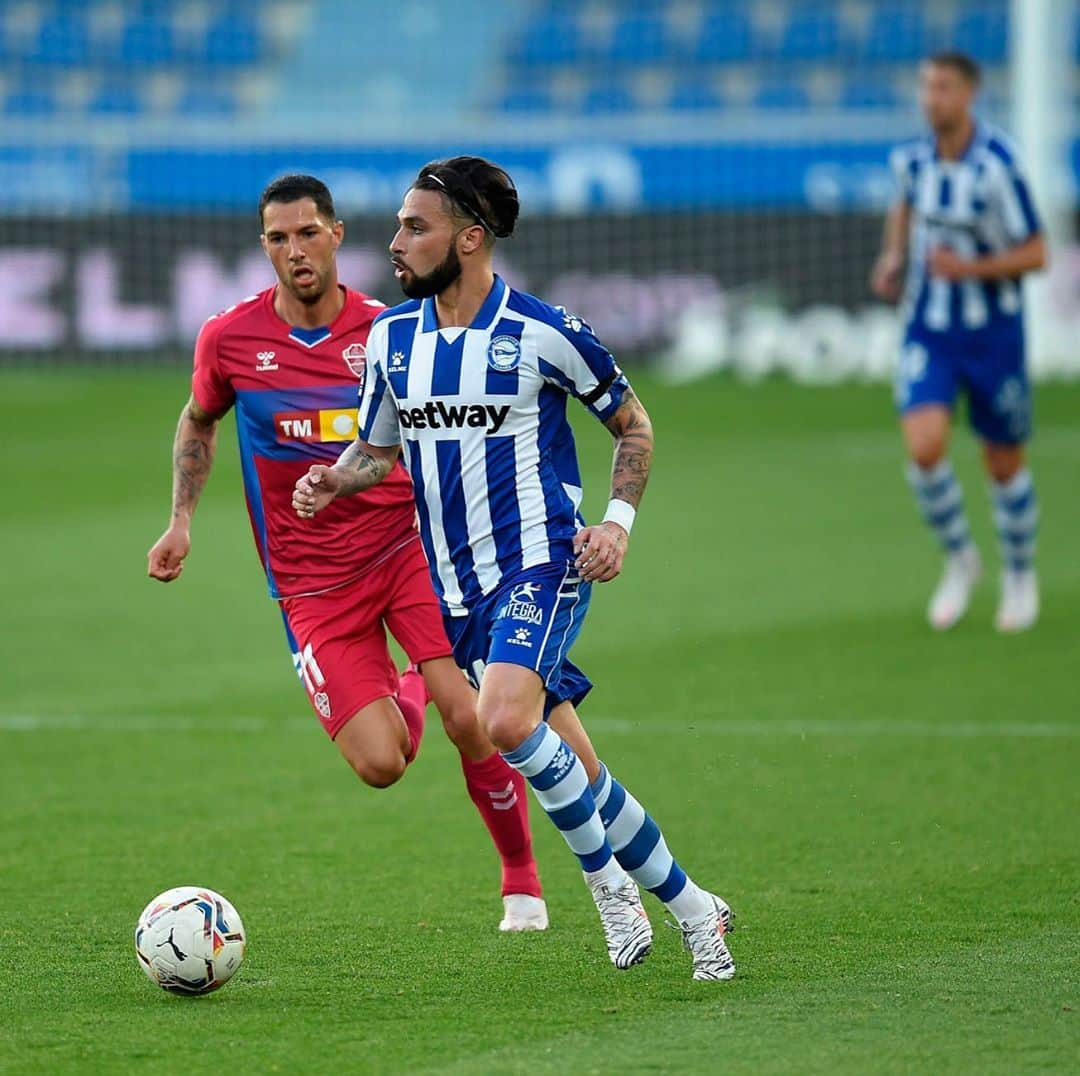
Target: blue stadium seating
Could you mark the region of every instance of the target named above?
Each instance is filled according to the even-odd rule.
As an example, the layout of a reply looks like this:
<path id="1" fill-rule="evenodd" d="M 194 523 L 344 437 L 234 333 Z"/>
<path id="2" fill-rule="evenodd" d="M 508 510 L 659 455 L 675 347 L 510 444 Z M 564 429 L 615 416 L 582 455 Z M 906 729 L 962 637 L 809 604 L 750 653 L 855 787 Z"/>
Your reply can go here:
<path id="1" fill-rule="evenodd" d="M 27 58 L 33 63 L 68 68 L 88 65 L 92 58 L 88 24 L 84 11 L 73 10 L 42 19 L 36 40 Z"/>
<path id="2" fill-rule="evenodd" d="M 259 23 L 253 14 L 245 10 L 236 9 L 219 15 L 207 26 L 203 60 L 210 66 L 249 66 L 257 63 L 262 54 L 262 43 Z"/>
<path id="3" fill-rule="evenodd" d="M 866 60 L 916 63 L 931 50 L 932 43 L 926 29 L 923 13 L 920 7 L 910 4 L 875 7 L 871 16 L 869 28 L 862 55 Z"/>
<path id="4" fill-rule="evenodd" d="M 961 9 L 956 18 L 949 43 L 951 47 L 967 52 L 983 64 L 1002 64 L 1007 58 L 1008 46 L 1008 14 L 1004 7 L 987 8 L 984 3 Z"/>
<path id="5" fill-rule="evenodd" d="M 225 117 L 234 115 L 237 111 L 237 101 L 235 95 L 222 88 L 193 84 L 178 99 L 176 109 L 178 114 L 195 118 Z"/>
<path id="6" fill-rule="evenodd" d="M 131 81 L 112 78 L 106 81 L 92 97 L 88 105 L 88 111 L 98 115 L 133 116 L 142 112 L 142 102 Z"/>
<path id="7" fill-rule="evenodd" d="M 755 45 L 752 25 L 747 12 L 737 8 L 709 11 L 702 21 L 693 52 L 693 58 L 703 63 L 721 63 L 747 61 L 753 54 Z"/>
<path id="8" fill-rule="evenodd" d="M 120 63 L 135 66 L 148 66 L 171 63 L 177 58 L 172 21 L 161 13 L 152 12 L 137 15 L 125 24 L 120 36 L 117 59 Z"/>
<path id="9" fill-rule="evenodd" d="M 717 92 L 708 85 L 696 79 L 690 79 L 678 83 L 673 90 L 668 101 L 668 107 L 674 111 L 683 112 L 705 111 L 718 109 L 723 107 L 723 99 Z"/>
<path id="10" fill-rule="evenodd" d="M 629 89 L 624 86 L 614 84 L 600 83 L 589 88 L 581 102 L 581 111 L 587 115 L 605 115 L 630 113 L 637 110 L 637 101 Z"/>
<path id="11" fill-rule="evenodd" d="M 538 66 L 553 66 L 572 63 L 581 58 L 581 27 L 576 17 L 560 12 L 547 16 L 540 16 L 530 21 L 523 30 L 511 55 L 512 62 Z"/>
<path id="12" fill-rule="evenodd" d="M 33 78 L 9 91 L 3 102 L 4 115 L 13 117 L 36 118 L 51 117 L 57 113 L 58 105 L 54 92 L 38 78 Z"/>
<path id="13" fill-rule="evenodd" d="M 890 82 L 879 77 L 856 76 L 845 83 L 842 89 L 839 102 L 842 108 L 896 108 L 900 102 L 895 90 Z"/>
<path id="14" fill-rule="evenodd" d="M 776 80 L 764 82 L 755 94 L 753 100 L 754 106 L 761 109 L 806 109 L 810 103 L 809 95 L 803 85 L 796 81 L 780 78 Z"/>
<path id="15" fill-rule="evenodd" d="M 668 30 L 666 21 L 661 14 L 638 14 L 620 21 L 615 25 L 612 37 L 609 57 L 615 64 L 634 65 L 653 64 L 669 58 Z"/>
<path id="16" fill-rule="evenodd" d="M 827 8 L 808 7 L 794 10 L 781 35 L 776 55 L 789 60 L 825 61 L 838 59 L 845 53 L 847 44 L 837 13 Z"/>

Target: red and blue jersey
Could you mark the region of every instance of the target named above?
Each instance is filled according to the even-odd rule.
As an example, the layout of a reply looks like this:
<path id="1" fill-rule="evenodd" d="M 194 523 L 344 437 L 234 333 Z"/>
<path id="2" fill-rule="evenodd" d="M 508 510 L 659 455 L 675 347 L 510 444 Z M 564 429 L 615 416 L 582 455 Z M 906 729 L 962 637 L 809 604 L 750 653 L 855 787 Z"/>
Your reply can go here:
<path id="1" fill-rule="evenodd" d="M 205 323 L 196 342 L 193 381 L 193 397 L 202 409 L 216 416 L 235 408 L 246 500 L 257 548 L 274 598 L 292 597 L 331 590 L 363 574 L 416 536 L 414 492 L 407 472 L 399 463 L 383 483 L 360 495 L 334 501 L 313 520 L 299 520 L 291 506 L 294 484 L 312 463 L 332 464 L 356 435 L 358 394 L 364 379 L 368 333 L 383 304 L 360 293 L 344 288 L 345 302 L 337 318 L 328 326 L 312 330 L 288 325 L 274 310 L 274 287 L 217 314 Z"/>

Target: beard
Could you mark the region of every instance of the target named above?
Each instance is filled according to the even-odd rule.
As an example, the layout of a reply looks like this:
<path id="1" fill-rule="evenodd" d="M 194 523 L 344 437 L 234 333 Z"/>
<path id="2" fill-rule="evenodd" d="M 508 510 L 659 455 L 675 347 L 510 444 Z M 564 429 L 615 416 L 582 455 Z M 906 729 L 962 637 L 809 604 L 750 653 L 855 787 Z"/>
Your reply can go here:
<path id="1" fill-rule="evenodd" d="M 306 283 L 301 285 L 291 278 L 283 282 L 285 286 L 295 299 L 305 305 L 315 305 L 321 300 L 328 290 L 330 276 L 329 272 L 323 274 L 313 270 L 314 278 Z"/>
<path id="2" fill-rule="evenodd" d="M 406 297 L 413 299 L 422 299 L 435 296 L 444 291 L 460 277 L 462 269 L 455 247 L 451 244 L 443 261 L 430 272 L 423 276 L 413 273 L 410 278 L 401 278 L 400 285 Z"/>

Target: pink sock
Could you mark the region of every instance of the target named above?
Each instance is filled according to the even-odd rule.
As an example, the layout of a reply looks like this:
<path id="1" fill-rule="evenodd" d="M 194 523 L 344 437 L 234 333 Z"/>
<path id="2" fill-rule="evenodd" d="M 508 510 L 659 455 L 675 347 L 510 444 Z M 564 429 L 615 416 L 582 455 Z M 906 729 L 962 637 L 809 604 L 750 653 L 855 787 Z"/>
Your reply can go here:
<path id="1" fill-rule="evenodd" d="M 540 897 L 542 893 L 537 866 L 532 850 L 528 813 L 528 803 L 524 778 L 507 764 L 499 753 L 477 762 L 461 756 L 461 763 L 469 794 L 480 813 L 498 851 L 502 862 L 502 895 L 523 894 Z"/>
<path id="2" fill-rule="evenodd" d="M 411 763 L 415 758 L 424 732 L 427 697 L 423 678 L 419 671 L 410 665 L 400 676 L 397 703 L 406 723 L 410 744 L 410 749 L 406 761 Z"/>

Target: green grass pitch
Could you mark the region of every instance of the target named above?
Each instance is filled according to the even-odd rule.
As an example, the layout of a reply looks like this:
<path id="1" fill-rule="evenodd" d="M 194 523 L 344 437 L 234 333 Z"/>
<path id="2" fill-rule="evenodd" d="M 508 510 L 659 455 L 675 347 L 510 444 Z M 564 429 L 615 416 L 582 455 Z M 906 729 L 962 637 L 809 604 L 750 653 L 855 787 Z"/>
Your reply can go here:
<path id="1" fill-rule="evenodd" d="M 678 391 L 639 381 L 658 428 L 657 465 L 622 580 L 598 590 L 575 656 L 598 684 L 583 712 L 603 756 L 660 820 L 677 857 L 736 907 L 738 979 L 729 984 L 692 984 L 687 956 L 651 901 L 657 941 L 648 963 L 623 974 L 608 965 L 593 908 L 568 851 L 537 809 L 532 818 L 553 926 L 545 936 L 499 937 L 496 861 L 434 716 L 419 760 L 399 787 L 376 793 L 354 779 L 308 713 L 256 562 L 241 500 L 232 420 L 227 420 L 184 579 L 166 588 L 145 579 L 145 552 L 167 519 L 169 447 L 187 376 L 176 370 L 4 372 L 4 668 L 0 708 L 0 1072 L 743 1073 L 1009 1073 L 1077 1071 L 1080 1064 L 1080 556 L 1080 387 L 1051 386 L 1039 393 L 1034 463 L 1045 515 L 1040 548 L 1045 614 L 1035 633 L 1007 639 L 993 633 L 993 570 L 968 619 L 946 638 L 926 629 L 922 610 L 939 565 L 906 491 L 887 389 L 854 386 L 824 391 L 718 380 Z M 220 889 L 240 908 L 251 938 L 246 964 L 225 990 L 201 1000 L 176 999 L 151 987 L 135 963 L 131 933 L 138 912 L 157 891 L 190 881 Z M 955 452 L 977 538 L 995 563 L 987 500 L 971 438 L 958 433 Z M 606 503 L 610 438 L 585 415 L 577 422 L 592 516 Z"/>

